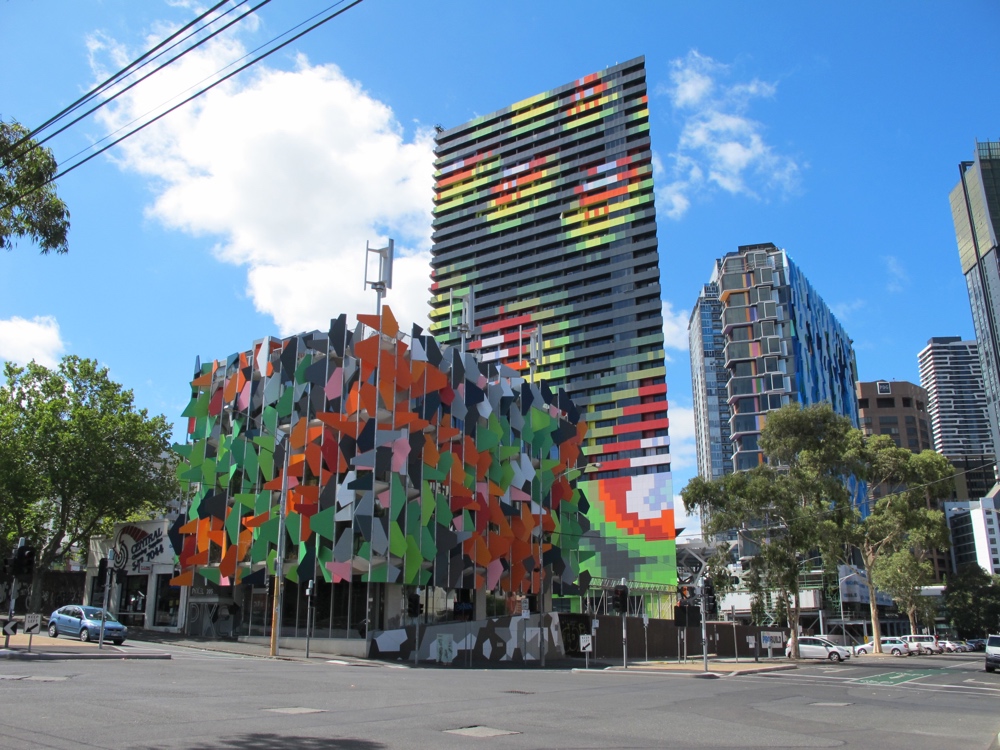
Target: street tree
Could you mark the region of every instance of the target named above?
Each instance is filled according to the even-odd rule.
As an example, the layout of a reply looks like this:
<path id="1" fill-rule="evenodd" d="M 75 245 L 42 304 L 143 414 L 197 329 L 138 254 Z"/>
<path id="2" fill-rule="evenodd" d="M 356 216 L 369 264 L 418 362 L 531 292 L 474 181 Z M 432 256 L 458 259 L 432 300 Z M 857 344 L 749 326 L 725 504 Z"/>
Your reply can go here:
<path id="1" fill-rule="evenodd" d="M 909 620 L 911 633 L 918 634 L 918 623 L 924 603 L 921 588 L 933 582 L 933 566 L 926 560 L 921 560 L 908 549 L 902 549 L 876 559 L 869 571 L 869 575 L 877 589 L 883 591 L 893 599 L 899 609 L 906 613 Z"/>
<path id="2" fill-rule="evenodd" d="M 979 566 L 973 564 L 965 566 L 956 572 L 948 576 L 944 592 L 944 601 L 950 623 L 960 638 L 976 638 L 1000 631 L 1000 581 L 997 576 L 992 576 Z"/>
<path id="3" fill-rule="evenodd" d="M 18 239 L 28 239 L 38 246 L 43 254 L 51 252 L 64 253 L 68 251 L 69 212 L 67 206 L 58 196 L 52 179 L 56 173 L 57 163 L 51 151 L 28 137 L 29 130 L 14 120 L 7 122 L 0 120 L 0 249 L 12 250 Z"/>
<path id="4" fill-rule="evenodd" d="M 109 532 L 113 522 L 156 517 L 179 493 L 169 452 L 170 427 L 164 415 L 152 416 L 135 406 L 132 393 L 110 378 L 107 370 L 92 360 L 67 355 L 54 370 L 33 362 L 24 367 L 8 362 L 5 366 L 6 383 L 0 387 L 0 486 L 0 535 L 11 540 L 23 535 L 36 550 L 35 569 L 29 596 L 29 611 L 35 611 L 40 606 L 42 577 L 53 565 L 76 554 L 84 553 L 91 536 Z"/>
<path id="5" fill-rule="evenodd" d="M 859 475 L 867 481 L 871 496 L 878 495 L 866 516 L 857 508 L 843 538 L 856 549 L 868 574 L 865 581 L 868 590 L 875 652 L 880 654 L 880 629 L 876 598 L 876 588 L 892 588 L 904 598 L 899 605 L 908 611 L 911 626 L 915 627 L 915 612 L 910 611 L 916 588 L 926 580 L 927 567 L 921 564 L 932 550 L 947 548 L 949 536 L 942 512 L 935 507 L 939 501 L 952 493 L 954 469 L 946 458 L 933 451 L 926 450 L 919 454 L 900 448 L 887 436 L 859 436 L 854 440 L 854 452 Z M 907 555 L 913 558 L 913 563 L 902 564 Z M 909 594 L 903 593 L 907 586 L 912 587 Z"/>

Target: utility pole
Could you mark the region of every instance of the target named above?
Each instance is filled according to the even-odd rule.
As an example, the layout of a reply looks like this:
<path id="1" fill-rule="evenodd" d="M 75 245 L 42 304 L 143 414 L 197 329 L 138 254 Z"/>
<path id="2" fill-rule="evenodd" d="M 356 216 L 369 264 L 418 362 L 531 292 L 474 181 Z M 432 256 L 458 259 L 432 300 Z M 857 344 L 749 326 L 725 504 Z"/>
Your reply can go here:
<path id="1" fill-rule="evenodd" d="M 11 566 L 11 573 L 10 586 L 8 594 L 9 602 L 7 622 L 13 621 L 15 606 L 15 596 L 17 584 L 17 570 L 18 560 L 17 551 L 24 547 L 26 542 L 25 537 L 20 537 Z M 9 635 L 5 633 L 4 640 L 4 649 L 8 648 L 9 644 Z"/>
<path id="2" fill-rule="evenodd" d="M 107 555 L 108 562 L 106 571 L 101 618 L 101 625 L 99 637 L 99 649 L 103 649 L 103 645 L 108 602 L 113 572 L 112 562 L 114 558 L 114 552 L 113 548 L 109 548 Z"/>
<path id="3" fill-rule="evenodd" d="M 707 645 L 707 614 L 706 599 L 703 586 L 700 602 L 702 641 L 703 659 L 703 668 L 705 672 L 709 672 Z"/>
<path id="4" fill-rule="evenodd" d="M 282 619 L 283 595 L 283 570 L 286 502 L 288 486 L 288 473 L 290 446 L 290 434 L 286 432 L 282 437 L 285 444 L 281 492 L 279 506 L 278 538 L 276 552 L 273 599 L 272 626 L 270 642 L 270 656 L 277 656 L 279 652 L 279 642 Z"/>

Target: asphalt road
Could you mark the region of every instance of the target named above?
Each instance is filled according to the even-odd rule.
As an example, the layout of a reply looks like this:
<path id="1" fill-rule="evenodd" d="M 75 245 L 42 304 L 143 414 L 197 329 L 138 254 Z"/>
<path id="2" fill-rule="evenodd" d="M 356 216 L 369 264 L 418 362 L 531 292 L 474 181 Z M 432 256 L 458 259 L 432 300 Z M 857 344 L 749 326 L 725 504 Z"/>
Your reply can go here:
<path id="1" fill-rule="evenodd" d="M 384 748 L 864 748 L 926 750 L 990 748 L 1000 730 L 1000 676 L 984 673 L 981 654 L 898 659 L 859 658 L 840 665 L 810 662 L 788 672 L 705 679 L 683 674 L 607 671 L 467 670 L 273 660 L 168 646 L 171 661 L 0 661 L 0 748 L 141 748 L 202 750 L 207 748 L 377 750 Z"/>

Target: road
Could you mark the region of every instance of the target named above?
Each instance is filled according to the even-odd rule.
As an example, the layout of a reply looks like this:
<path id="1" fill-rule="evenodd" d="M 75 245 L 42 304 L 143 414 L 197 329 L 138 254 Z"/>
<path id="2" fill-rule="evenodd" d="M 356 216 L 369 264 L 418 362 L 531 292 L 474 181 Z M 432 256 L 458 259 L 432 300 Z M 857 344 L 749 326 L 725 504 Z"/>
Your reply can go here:
<path id="1" fill-rule="evenodd" d="M 471 670 L 275 660 L 167 646 L 173 657 L 170 661 L 0 661 L 0 748 L 142 748 L 161 750 L 223 748 L 309 750 L 369 750 L 415 748 L 864 748 L 926 750 L 990 748 L 1000 730 L 1000 676 L 984 673 L 981 654 L 899 659 L 868 657 L 841 664 L 807 663 L 792 671 L 711 679 L 640 671 Z"/>

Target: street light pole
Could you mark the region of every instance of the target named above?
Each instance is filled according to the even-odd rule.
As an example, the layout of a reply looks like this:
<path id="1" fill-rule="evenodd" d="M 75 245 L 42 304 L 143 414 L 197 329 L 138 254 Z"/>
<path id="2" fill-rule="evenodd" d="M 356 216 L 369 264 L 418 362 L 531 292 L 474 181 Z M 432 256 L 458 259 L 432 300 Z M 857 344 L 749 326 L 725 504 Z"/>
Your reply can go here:
<path id="1" fill-rule="evenodd" d="M 270 642 L 270 656 L 277 656 L 279 652 L 279 640 L 282 621 L 283 595 L 283 568 L 286 504 L 288 485 L 288 473 L 290 446 L 289 433 L 285 432 L 282 437 L 285 446 L 284 455 L 282 481 L 279 508 L 278 537 L 276 548 L 275 573 L 275 582 L 273 594 L 272 628 Z"/>

